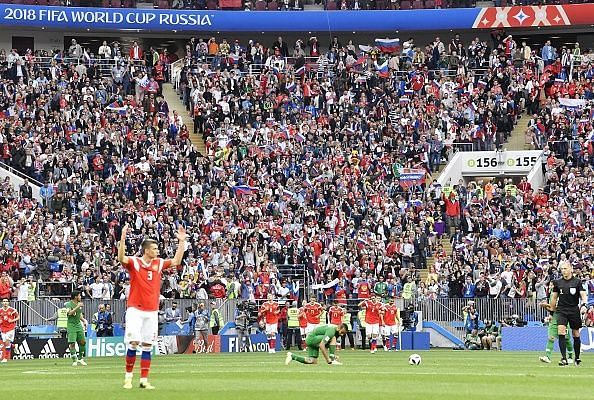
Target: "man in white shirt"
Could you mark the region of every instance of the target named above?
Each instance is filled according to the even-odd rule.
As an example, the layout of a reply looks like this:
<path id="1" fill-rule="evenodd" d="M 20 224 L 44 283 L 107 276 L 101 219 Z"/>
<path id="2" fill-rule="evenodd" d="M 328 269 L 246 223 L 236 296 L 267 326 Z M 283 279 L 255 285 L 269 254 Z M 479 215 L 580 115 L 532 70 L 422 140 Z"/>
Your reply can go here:
<path id="1" fill-rule="evenodd" d="M 93 299 L 102 299 L 105 293 L 106 289 L 102 278 L 98 278 L 95 282 L 90 285 L 91 291 L 91 295 Z"/>

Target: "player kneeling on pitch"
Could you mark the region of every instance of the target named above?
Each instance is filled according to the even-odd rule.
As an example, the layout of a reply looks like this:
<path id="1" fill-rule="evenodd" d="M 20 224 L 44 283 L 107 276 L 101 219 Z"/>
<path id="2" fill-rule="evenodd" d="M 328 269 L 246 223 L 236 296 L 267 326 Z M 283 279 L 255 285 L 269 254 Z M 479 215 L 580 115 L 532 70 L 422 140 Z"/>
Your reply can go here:
<path id="1" fill-rule="evenodd" d="M 336 339 L 340 336 L 345 335 L 349 331 L 348 327 L 344 322 L 338 326 L 332 325 L 323 325 L 316 328 L 310 333 L 308 335 L 306 339 L 307 349 L 307 356 L 305 357 L 288 352 L 285 362 L 287 365 L 293 360 L 303 364 L 317 364 L 318 362 L 319 353 L 321 352 L 327 364 L 342 365 L 337 359 L 335 354 L 336 348 Z"/>

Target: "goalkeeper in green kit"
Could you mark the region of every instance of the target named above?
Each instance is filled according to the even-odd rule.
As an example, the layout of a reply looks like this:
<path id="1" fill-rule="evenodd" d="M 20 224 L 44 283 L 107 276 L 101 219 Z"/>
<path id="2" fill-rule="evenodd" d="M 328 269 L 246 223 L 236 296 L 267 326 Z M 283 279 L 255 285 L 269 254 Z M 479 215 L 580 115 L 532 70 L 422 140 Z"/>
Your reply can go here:
<path id="1" fill-rule="evenodd" d="M 81 294 L 77 291 L 73 291 L 71 294 L 71 300 L 65 303 L 64 307 L 67 309 L 67 336 L 71 357 L 73 361 L 73 366 L 81 365 L 85 366 L 88 364 L 84 361 L 84 357 L 86 350 L 86 341 L 82 322 L 84 319 L 82 315 L 82 309 Z M 79 349 L 78 356 L 75 347 L 76 343 L 78 343 Z"/>
<path id="2" fill-rule="evenodd" d="M 545 351 L 545 355 L 539 357 L 539 360 L 545 363 L 551 363 L 551 356 L 554 346 L 554 342 L 558 337 L 558 333 L 557 312 L 550 312 L 548 329 L 547 332 L 548 340 Z M 573 344 L 571 339 L 571 335 L 566 335 L 566 340 L 568 355 L 568 359 L 569 363 L 573 363 Z M 544 309 L 548 303 L 542 303 L 541 305 Z M 550 290 L 552 294 L 552 281 L 550 286 Z"/>
<path id="3" fill-rule="evenodd" d="M 336 341 L 337 337 L 344 335 L 349 331 L 348 326 L 343 323 L 338 326 L 332 325 L 321 325 L 308 334 L 306 339 L 307 349 L 307 356 L 301 356 L 288 352 L 286 357 L 285 364 L 287 365 L 293 360 L 303 364 L 317 364 L 318 362 L 319 353 L 321 352 L 327 364 L 336 365 L 343 365 L 337 359 L 335 354 L 336 348 Z"/>

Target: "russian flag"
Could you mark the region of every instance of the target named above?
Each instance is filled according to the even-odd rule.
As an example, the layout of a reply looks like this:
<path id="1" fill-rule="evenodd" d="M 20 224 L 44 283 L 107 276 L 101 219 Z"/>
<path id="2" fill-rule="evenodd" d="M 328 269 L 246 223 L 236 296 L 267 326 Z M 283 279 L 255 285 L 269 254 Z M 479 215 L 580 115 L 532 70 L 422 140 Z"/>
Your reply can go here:
<path id="1" fill-rule="evenodd" d="M 361 65 L 365 63 L 367 58 L 365 55 L 366 54 L 363 54 L 356 60 L 355 65 Z"/>
<path id="2" fill-rule="evenodd" d="M 313 184 L 309 178 L 308 178 L 303 181 L 303 185 L 309 187 L 313 187 Z"/>
<path id="3" fill-rule="evenodd" d="M 295 193 L 287 189 L 284 189 L 283 191 L 283 195 L 290 197 L 295 197 L 296 195 Z"/>
<path id="4" fill-rule="evenodd" d="M 404 91 L 404 94 L 408 96 L 412 96 L 410 97 L 414 96 L 414 90 L 410 89 L 408 89 Z"/>
<path id="5" fill-rule="evenodd" d="M 438 81 L 434 80 L 433 79 L 432 84 L 433 88 L 437 90 L 440 90 L 441 86 L 441 85 Z"/>
<path id="6" fill-rule="evenodd" d="M 385 38 L 387 39 L 375 39 L 375 46 L 381 51 L 385 53 L 391 53 L 398 52 L 400 49 L 400 44 L 399 39 L 391 39 Z"/>
<path id="7" fill-rule="evenodd" d="M 401 97 L 399 100 L 399 104 L 401 105 L 405 105 L 409 103 L 410 101 L 411 100 L 405 97 Z"/>
<path id="8" fill-rule="evenodd" d="M 295 140 L 300 143 L 305 141 L 306 138 L 305 137 L 301 132 L 297 132 L 295 136 Z"/>
<path id="9" fill-rule="evenodd" d="M 125 115 L 127 111 L 126 107 L 122 107 L 120 106 L 115 102 L 111 104 L 105 108 L 110 111 L 114 111 L 118 113 L 120 115 Z"/>
<path id="10" fill-rule="evenodd" d="M 376 68 L 378 72 L 378 76 L 383 78 L 387 78 L 389 76 L 388 61 L 387 59 L 383 64 L 379 65 L 376 62 Z"/>
<path id="11" fill-rule="evenodd" d="M 554 82 L 555 85 L 562 85 L 566 82 L 562 79 L 556 78 Z"/>
<path id="12" fill-rule="evenodd" d="M 306 68 L 304 64 L 303 66 L 302 66 L 295 70 L 295 75 L 299 76 L 303 76 L 305 74 L 306 70 Z"/>
<path id="13" fill-rule="evenodd" d="M 235 53 L 231 53 L 229 57 L 229 58 L 235 66 L 236 63 L 237 65 L 240 57 L 236 54 Z"/>
<path id="14" fill-rule="evenodd" d="M 294 82 L 290 82 L 286 87 L 286 89 L 290 92 L 294 91 L 296 88 L 296 84 Z"/>
<path id="15" fill-rule="evenodd" d="M 233 190 L 236 195 L 249 195 L 254 193 L 258 191 L 260 189 L 259 188 L 246 185 L 237 185 L 233 187 Z"/>
<path id="16" fill-rule="evenodd" d="M 485 89 L 487 85 L 487 82 L 483 81 L 484 80 L 479 80 L 477 83 L 477 87 Z"/>

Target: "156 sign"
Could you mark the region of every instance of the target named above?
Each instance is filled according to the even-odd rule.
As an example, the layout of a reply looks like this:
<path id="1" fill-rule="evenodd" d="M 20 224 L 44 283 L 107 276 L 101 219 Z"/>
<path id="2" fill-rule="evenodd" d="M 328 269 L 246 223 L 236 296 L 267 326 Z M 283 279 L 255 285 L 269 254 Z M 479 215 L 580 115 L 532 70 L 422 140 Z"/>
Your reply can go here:
<path id="1" fill-rule="evenodd" d="M 537 163 L 538 157 L 536 156 L 522 156 L 524 157 L 509 158 L 501 161 L 496 157 L 484 157 L 473 159 L 469 159 L 467 162 L 467 166 L 473 168 L 494 168 L 501 167 L 506 168 L 513 167 L 522 167 L 520 168 L 533 167 Z"/>

